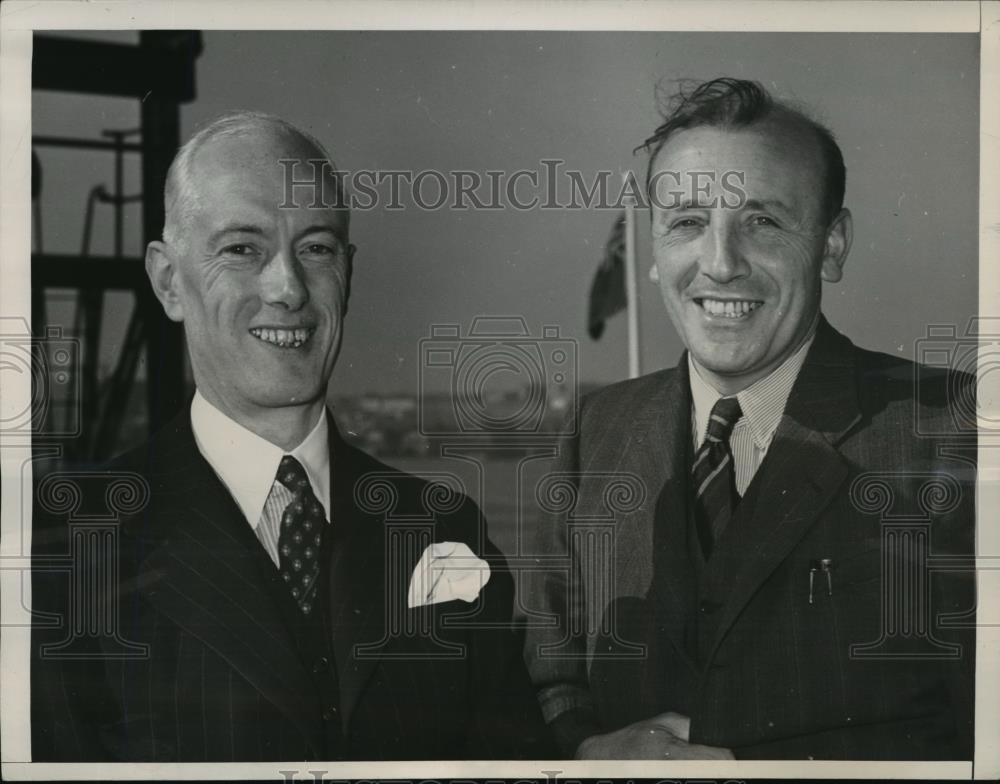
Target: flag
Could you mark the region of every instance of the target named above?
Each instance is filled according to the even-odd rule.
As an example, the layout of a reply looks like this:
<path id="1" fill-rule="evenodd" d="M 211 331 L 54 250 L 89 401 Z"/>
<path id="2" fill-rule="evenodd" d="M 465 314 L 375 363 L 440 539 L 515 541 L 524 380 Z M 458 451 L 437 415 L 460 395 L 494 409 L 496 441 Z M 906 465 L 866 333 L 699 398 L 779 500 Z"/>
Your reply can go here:
<path id="1" fill-rule="evenodd" d="M 616 220 L 605 246 L 604 257 L 592 283 L 589 300 L 588 331 L 591 338 L 597 341 L 603 333 L 606 319 L 627 308 L 624 264 L 625 246 L 626 218 L 623 210 Z"/>

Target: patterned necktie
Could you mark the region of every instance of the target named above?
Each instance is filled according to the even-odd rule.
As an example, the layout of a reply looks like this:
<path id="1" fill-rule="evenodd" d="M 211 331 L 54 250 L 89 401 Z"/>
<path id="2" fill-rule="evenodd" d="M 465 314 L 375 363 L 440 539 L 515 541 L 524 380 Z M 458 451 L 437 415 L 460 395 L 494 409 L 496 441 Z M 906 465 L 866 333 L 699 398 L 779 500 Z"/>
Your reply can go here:
<path id="1" fill-rule="evenodd" d="M 692 481 L 695 497 L 696 526 L 704 555 L 708 558 L 715 542 L 729 523 L 738 500 L 732 454 L 729 445 L 729 438 L 742 413 L 737 397 L 719 398 L 710 414 L 706 438 L 695 455 L 692 471 Z"/>
<path id="2" fill-rule="evenodd" d="M 281 459 L 275 481 L 291 491 L 292 497 L 281 516 L 278 538 L 279 571 L 302 612 L 307 615 L 311 612 L 318 581 L 323 529 L 326 523 L 324 509 L 314 493 L 303 466 L 293 456 L 287 455 Z"/>

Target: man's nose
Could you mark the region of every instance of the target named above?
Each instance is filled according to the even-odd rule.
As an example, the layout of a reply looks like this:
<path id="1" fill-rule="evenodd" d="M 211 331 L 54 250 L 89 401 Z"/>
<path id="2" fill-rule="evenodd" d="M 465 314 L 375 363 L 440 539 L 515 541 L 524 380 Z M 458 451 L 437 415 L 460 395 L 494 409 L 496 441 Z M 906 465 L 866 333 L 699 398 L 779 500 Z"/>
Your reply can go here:
<path id="1" fill-rule="evenodd" d="M 279 251 L 272 257 L 261 274 L 262 297 L 269 304 L 292 310 L 298 310 L 308 302 L 309 293 L 304 276 L 303 267 L 293 254 L 287 251 Z"/>
<path id="2" fill-rule="evenodd" d="M 749 275 L 750 269 L 742 251 L 738 227 L 724 221 L 719 221 L 706 236 L 707 241 L 700 259 L 700 271 L 717 283 L 725 283 Z"/>

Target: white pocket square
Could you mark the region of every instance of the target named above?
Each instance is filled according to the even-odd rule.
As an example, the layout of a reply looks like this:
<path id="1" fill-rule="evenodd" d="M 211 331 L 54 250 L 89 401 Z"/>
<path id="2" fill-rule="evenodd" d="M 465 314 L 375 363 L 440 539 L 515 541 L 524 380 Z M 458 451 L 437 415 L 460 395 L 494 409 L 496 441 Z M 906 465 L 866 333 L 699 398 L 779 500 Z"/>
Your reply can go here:
<path id="1" fill-rule="evenodd" d="M 429 545 L 424 551 L 411 577 L 408 593 L 408 607 L 413 608 L 458 599 L 471 603 L 475 600 L 490 578 L 490 565 L 475 555 L 466 544 L 458 542 L 442 542 Z"/>

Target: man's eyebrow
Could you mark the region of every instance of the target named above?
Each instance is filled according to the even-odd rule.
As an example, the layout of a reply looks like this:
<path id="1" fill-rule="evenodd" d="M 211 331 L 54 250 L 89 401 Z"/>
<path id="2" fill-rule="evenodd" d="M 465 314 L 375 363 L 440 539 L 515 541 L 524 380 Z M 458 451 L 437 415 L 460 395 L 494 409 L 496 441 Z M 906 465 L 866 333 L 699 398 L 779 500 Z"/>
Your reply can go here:
<path id="1" fill-rule="evenodd" d="M 261 236 L 265 233 L 263 228 L 257 225 L 251 224 L 234 224 L 226 225 L 210 235 L 209 240 L 209 244 L 214 244 L 224 236 L 231 233 L 250 234 Z"/>
<path id="2" fill-rule="evenodd" d="M 300 239 L 309 235 L 319 233 L 326 233 L 334 235 L 340 241 L 344 241 L 343 231 L 328 224 L 312 224 L 301 231 L 297 233 L 297 238 Z"/>
<path id="3" fill-rule="evenodd" d="M 748 199 L 743 205 L 743 209 L 773 210 L 788 213 L 792 212 L 789 206 L 780 200 L 776 199 Z"/>
<path id="4" fill-rule="evenodd" d="M 665 205 L 664 209 L 669 211 L 672 210 L 696 210 L 709 209 L 711 202 L 706 203 L 697 202 L 688 197 L 677 203 L 670 202 Z"/>

